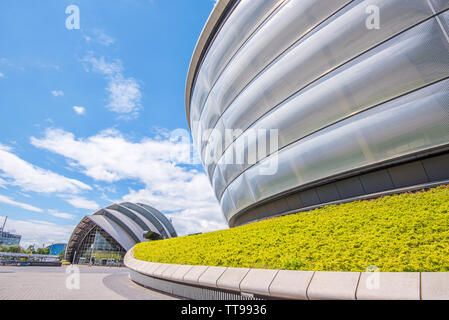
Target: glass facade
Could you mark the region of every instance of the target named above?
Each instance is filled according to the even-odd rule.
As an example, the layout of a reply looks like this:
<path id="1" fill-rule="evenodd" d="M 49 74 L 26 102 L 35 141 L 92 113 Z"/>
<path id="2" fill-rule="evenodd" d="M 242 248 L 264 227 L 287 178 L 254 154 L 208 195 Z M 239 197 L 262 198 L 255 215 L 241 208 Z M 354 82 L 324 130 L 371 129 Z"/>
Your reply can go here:
<path id="1" fill-rule="evenodd" d="M 89 231 L 75 252 L 74 260 L 75 264 L 88 264 L 102 266 L 116 266 L 123 263 L 123 258 L 126 252 L 111 236 L 98 226 L 96 226 Z"/>
<path id="2" fill-rule="evenodd" d="M 353 175 L 383 168 L 387 163 L 392 165 L 447 151 L 449 144 L 449 14 L 449 0 L 410 0 L 406 2 L 391 0 L 319 1 L 309 0 L 259 1 L 234 2 L 235 7 L 211 37 L 213 41 L 203 50 L 204 56 L 198 67 L 190 70 L 195 73 L 188 105 L 192 135 L 217 198 L 228 221 L 233 225 L 233 219 L 258 205 L 299 190 L 325 183 L 330 179 L 337 181 Z M 256 131 L 278 129 L 278 146 L 261 158 L 253 154 L 258 150 Z M 264 208 L 269 212 L 298 208 L 299 203 L 314 203 L 297 197 L 289 199 L 290 206 L 285 200 Z M 380 18 L 380 27 L 368 28 L 368 8 L 377 8 Z M 260 169 L 276 158 L 277 170 L 276 175 L 260 175 Z M 322 203 L 329 199 L 341 199 L 345 193 L 332 186 L 338 196 L 317 193 L 315 198 Z M 444 179 L 445 166 L 436 177 L 425 170 L 426 179 L 417 178 L 411 185 L 419 181 L 429 182 Z M 257 158 L 256 163 L 228 161 L 234 154 L 244 153 L 245 159 Z M 228 139 L 227 130 L 238 130 L 239 133 Z M 390 178 L 392 188 L 405 185 Z M 372 187 L 368 186 L 362 190 L 367 194 Z"/>
<path id="3" fill-rule="evenodd" d="M 145 237 L 146 234 L 154 234 L 154 238 L 165 239 L 177 236 L 175 229 L 169 220 L 160 212 L 154 208 L 144 204 L 124 202 L 111 205 L 83 218 L 75 228 L 68 242 L 65 254 L 66 260 L 78 264 L 107 265 L 117 265 L 122 263 L 124 254 L 136 244 L 145 241 L 149 241 Z"/>
<path id="4" fill-rule="evenodd" d="M 0 231 L 0 245 L 10 246 L 13 245 L 19 245 L 20 243 L 21 237 L 20 235 L 12 234 L 8 232 L 4 232 Z"/>

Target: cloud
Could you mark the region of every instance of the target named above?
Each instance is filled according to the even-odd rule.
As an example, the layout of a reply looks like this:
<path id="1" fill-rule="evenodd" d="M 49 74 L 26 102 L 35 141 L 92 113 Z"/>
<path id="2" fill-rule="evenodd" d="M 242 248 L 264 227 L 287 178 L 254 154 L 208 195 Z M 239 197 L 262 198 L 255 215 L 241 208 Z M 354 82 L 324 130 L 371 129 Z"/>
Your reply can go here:
<path id="1" fill-rule="evenodd" d="M 77 196 L 67 197 L 62 197 L 70 204 L 76 208 L 82 209 L 95 210 L 99 209 L 100 208 L 98 204 L 94 201 L 85 199 L 85 198 Z"/>
<path id="2" fill-rule="evenodd" d="M 109 46 L 115 43 L 116 40 L 112 37 L 106 34 L 104 31 L 100 30 L 95 30 L 94 33 L 96 37 L 96 41 L 101 44 L 105 46 Z"/>
<path id="3" fill-rule="evenodd" d="M 166 213 L 168 217 L 172 218 L 172 222 L 179 235 L 184 235 L 202 232 L 208 232 L 225 229 L 228 227 L 223 217 L 217 202 L 211 193 L 209 183 L 204 174 L 200 174 L 197 181 L 181 181 L 172 185 L 178 190 L 167 190 L 163 191 L 149 187 L 137 191 L 131 190 L 129 194 L 123 197 L 123 201 L 147 203 Z M 205 178 L 201 180 L 201 175 Z M 187 190 L 183 191 L 184 187 Z"/>
<path id="4" fill-rule="evenodd" d="M 114 38 L 108 35 L 102 30 L 97 29 L 93 31 L 93 34 L 88 35 L 84 35 L 84 38 L 88 43 L 93 40 L 94 41 L 100 44 L 105 46 L 109 46 L 115 43 L 116 41 Z"/>
<path id="5" fill-rule="evenodd" d="M 3 73 L 1 71 L 0 73 L 0 78 L 4 78 L 5 77 Z"/>
<path id="6" fill-rule="evenodd" d="M 62 213 L 55 210 L 48 209 L 48 213 L 51 215 L 55 217 L 61 218 L 63 219 L 72 220 L 76 218 L 76 216 L 72 214 L 66 213 Z"/>
<path id="7" fill-rule="evenodd" d="M 111 183 L 129 179 L 141 182 L 145 186 L 138 190 L 130 189 L 128 194 L 122 198 L 127 201 L 147 203 L 168 214 L 173 218 L 173 222 L 179 234 L 185 234 L 223 229 L 227 227 L 206 175 L 194 167 L 181 164 L 172 161 L 173 155 L 186 148 L 185 144 L 180 142 L 176 143 L 165 137 L 158 140 L 147 138 L 137 141 L 126 140 L 118 130 L 107 130 L 86 139 L 76 139 L 72 133 L 56 129 L 47 129 L 45 135 L 42 139 L 32 138 L 32 144 L 36 146 L 66 157 L 71 166 L 79 169 L 88 176 L 98 181 L 102 181 Z"/>
<path id="8" fill-rule="evenodd" d="M 67 243 L 72 232 L 75 226 L 69 225 L 60 225 L 48 222 L 37 220 L 29 220 L 25 221 L 12 219 L 8 218 L 6 230 L 13 230 L 22 236 L 20 245 L 25 248 L 33 244 L 40 247 L 44 244 L 49 245 L 53 243 Z M 5 217 L 1 217 L 2 221 Z"/>
<path id="9" fill-rule="evenodd" d="M 139 85 L 135 79 L 131 78 L 125 78 L 119 74 L 110 79 L 109 85 L 107 89 L 109 93 L 109 103 L 107 106 L 108 110 L 118 113 L 123 113 L 127 114 L 132 113 L 136 114 L 139 108 L 141 99 L 141 94 Z"/>
<path id="10" fill-rule="evenodd" d="M 93 71 L 102 75 L 109 76 L 113 76 L 116 74 L 121 74 L 123 70 L 123 67 L 121 61 L 117 59 L 112 62 L 106 62 L 104 57 L 96 58 L 91 54 L 89 54 L 83 58 L 83 62 L 88 63 Z"/>
<path id="11" fill-rule="evenodd" d="M 6 196 L 0 195 L 0 202 L 14 206 L 19 207 L 26 210 L 36 212 L 43 212 L 43 210 L 39 208 L 35 207 L 31 205 L 15 201 L 12 199 Z"/>
<path id="12" fill-rule="evenodd" d="M 53 90 L 52 92 L 51 90 L 51 94 L 56 97 L 64 96 L 64 92 L 61 90 Z"/>
<path id="13" fill-rule="evenodd" d="M 109 102 L 106 108 L 113 112 L 132 116 L 137 116 L 141 106 L 141 100 L 142 96 L 139 83 L 135 79 L 130 77 L 128 78 L 124 77 L 123 72 L 123 67 L 121 61 L 118 59 L 112 62 L 106 62 L 104 57 L 96 58 L 91 54 L 83 58 L 84 62 L 89 64 L 89 65 L 93 71 L 102 75 L 108 80 L 108 85 L 106 90 L 109 92 Z"/>
<path id="14" fill-rule="evenodd" d="M 91 187 L 80 181 L 62 176 L 51 171 L 40 168 L 29 163 L 23 160 L 11 152 L 11 148 L 0 144 L 0 175 L 7 184 L 18 186 L 23 190 L 28 191 L 32 191 L 40 193 L 52 193 L 56 192 L 76 194 L 84 190 L 91 190 Z"/>
<path id="15" fill-rule="evenodd" d="M 86 111 L 84 107 L 80 106 L 74 106 L 73 109 L 78 115 L 84 115 Z"/>

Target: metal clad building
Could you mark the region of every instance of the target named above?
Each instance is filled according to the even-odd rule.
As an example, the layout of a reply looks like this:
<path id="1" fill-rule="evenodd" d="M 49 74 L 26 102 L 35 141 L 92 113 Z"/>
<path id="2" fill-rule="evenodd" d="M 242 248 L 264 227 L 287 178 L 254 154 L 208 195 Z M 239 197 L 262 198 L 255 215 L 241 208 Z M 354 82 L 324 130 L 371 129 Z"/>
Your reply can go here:
<path id="1" fill-rule="evenodd" d="M 150 231 L 156 234 L 162 239 L 177 237 L 177 234 L 170 221 L 160 212 L 154 208 L 145 204 L 124 202 L 119 204 L 114 204 L 99 210 L 91 215 L 84 217 L 76 227 L 71 236 L 66 249 L 66 260 L 78 264 L 105 264 L 111 261 L 115 263 L 121 262 L 125 253 L 136 244 L 145 241 L 144 234 Z"/>
<path id="2" fill-rule="evenodd" d="M 186 85 L 186 112 L 194 141 L 223 212 L 229 224 L 233 226 L 294 210 L 407 188 L 447 182 L 449 176 L 449 0 L 338 0 L 328 1 L 306 0 L 222 0 L 217 3 L 201 35 L 192 58 Z M 278 130 L 277 148 L 253 163 L 226 160 L 241 153 L 250 158 L 256 143 L 254 132 L 260 129 Z M 277 168 L 275 175 L 260 174 L 262 168 L 275 160 Z M 229 139 L 225 137 L 228 129 L 242 130 Z"/>
<path id="3" fill-rule="evenodd" d="M 60 254 L 62 251 L 66 249 L 67 245 L 68 244 L 62 243 L 57 243 L 53 244 L 46 247 L 50 250 L 50 253 L 48 254 L 56 256 Z"/>

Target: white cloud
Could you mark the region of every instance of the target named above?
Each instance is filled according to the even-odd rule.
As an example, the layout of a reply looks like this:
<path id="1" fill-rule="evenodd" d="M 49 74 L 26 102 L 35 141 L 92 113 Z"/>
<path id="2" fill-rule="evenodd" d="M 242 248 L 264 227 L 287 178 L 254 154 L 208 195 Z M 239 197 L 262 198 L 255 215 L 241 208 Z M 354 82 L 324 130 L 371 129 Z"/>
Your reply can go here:
<path id="1" fill-rule="evenodd" d="M 75 226 L 70 225 L 66 226 L 38 220 L 29 220 L 25 221 L 12 219 L 8 218 L 6 230 L 13 230 L 22 236 L 20 245 L 25 248 L 30 245 L 35 244 L 40 247 L 43 245 L 49 245 L 53 243 L 67 243 L 72 232 Z M 5 217 L 1 217 L 3 221 Z"/>
<path id="2" fill-rule="evenodd" d="M 66 213 L 62 213 L 55 210 L 48 209 L 48 213 L 51 215 L 55 217 L 61 218 L 63 219 L 72 220 L 76 218 L 76 216 L 72 214 Z"/>
<path id="3" fill-rule="evenodd" d="M 51 94 L 56 97 L 64 96 L 64 92 L 61 90 L 53 90 L 52 92 L 51 90 Z"/>
<path id="4" fill-rule="evenodd" d="M 6 196 L 0 195 L 0 202 L 14 206 L 19 207 L 26 210 L 36 212 L 43 212 L 43 210 L 39 208 L 35 207 L 31 205 L 19 202 L 16 201 Z"/>
<path id="5" fill-rule="evenodd" d="M 85 62 L 89 64 L 94 72 L 107 76 L 112 76 L 116 74 L 120 74 L 123 70 L 123 67 L 121 61 L 117 59 L 115 61 L 111 62 L 106 62 L 104 57 L 96 58 L 91 54 L 88 55 L 83 58 L 83 62 Z"/>
<path id="6" fill-rule="evenodd" d="M 130 190 L 128 195 L 124 196 L 124 200 L 147 203 L 170 215 L 179 233 L 184 234 L 222 229 L 227 227 L 220 211 L 218 203 L 213 194 L 212 189 L 205 174 L 194 169 L 171 162 L 171 156 L 186 148 L 182 143 L 175 143 L 167 139 L 156 140 L 147 138 L 136 142 L 127 140 L 117 130 L 107 130 L 86 139 L 76 139 L 72 133 L 56 129 L 48 129 L 42 139 L 31 138 L 32 144 L 64 156 L 68 159 L 71 166 L 78 168 L 86 175 L 99 181 L 112 182 L 128 179 L 140 181 L 146 186 L 140 190 Z"/>
<path id="7" fill-rule="evenodd" d="M 96 58 L 91 54 L 83 58 L 84 62 L 88 63 L 93 71 L 102 75 L 108 80 L 109 103 L 106 107 L 111 111 L 121 114 L 125 114 L 133 116 L 137 116 L 138 112 L 141 107 L 141 100 L 142 96 L 139 83 L 132 77 L 127 78 L 123 76 L 123 68 L 120 60 L 116 60 L 112 62 L 106 62 L 104 57 Z"/>
<path id="8" fill-rule="evenodd" d="M 73 109 L 78 115 L 84 115 L 86 111 L 84 107 L 80 106 L 74 106 Z"/>
<path id="9" fill-rule="evenodd" d="M 93 31 L 93 34 L 88 35 L 84 35 L 84 39 L 89 43 L 89 42 L 93 41 L 105 46 L 109 46 L 115 43 L 116 41 L 114 38 L 106 34 L 104 31 L 97 29 Z"/>
<path id="10" fill-rule="evenodd" d="M 108 35 L 103 31 L 99 30 L 95 30 L 94 33 L 96 37 L 96 41 L 101 44 L 105 46 L 109 46 L 115 43 L 116 40 L 112 37 Z"/>
<path id="11" fill-rule="evenodd" d="M 110 79 L 109 85 L 107 91 L 110 93 L 109 98 L 109 104 L 106 106 L 109 110 L 117 113 L 126 114 L 134 113 L 135 114 L 138 110 L 140 105 L 141 97 L 140 87 L 136 80 L 132 78 L 125 78 L 120 74 Z"/>
<path id="12" fill-rule="evenodd" d="M 96 210 L 100 208 L 98 204 L 94 201 L 86 199 L 82 197 L 76 196 L 73 196 L 69 197 L 63 197 L 68 203 L 77 208 L 81 209 Z"/>
<path id="13" fill-rule="evenodd" d="M 0 73 L 0 78 L 4 78 L 5 77 L 3 73 L 1 71 Z"/>
<path id="14" fill-rule="evenodd" d="M 29 163 L 23 160 L 11 152 L 11 148 L 0 144 L 0 176 L 6 180 L 6 184 L 18 186 L 23 190 L 28 191 L 34 191 L 40 193 L 52 193 L 57 192 L 74 193 L 78 193 L 84 190 L 91 190 L 91 187 L 80 181 L 62 176 L 51 171 L 40 168 Z"/>

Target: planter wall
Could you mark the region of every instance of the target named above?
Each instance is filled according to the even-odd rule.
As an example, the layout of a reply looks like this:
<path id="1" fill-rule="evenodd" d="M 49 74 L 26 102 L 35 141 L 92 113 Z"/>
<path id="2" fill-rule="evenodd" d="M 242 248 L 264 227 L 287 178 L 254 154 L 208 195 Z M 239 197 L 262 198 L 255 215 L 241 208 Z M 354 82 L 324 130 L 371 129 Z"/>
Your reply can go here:
<path id="1" fill-rule="evenodd" d="M 449 273 L 405 272 L 334 272 L 275 270 L 196 266 L 155 263 L 134 259 L 133 248 L 127 252 L 124 260 L 125 264 L 131 271 L 130 276 L 132 280 L 144 286 L 188 299 L 221 299 L 225 300 L 236 299 L 290 299 L 309 300 L 330 299 L 335 300 L 425 300 L 449 300 Z"/>

